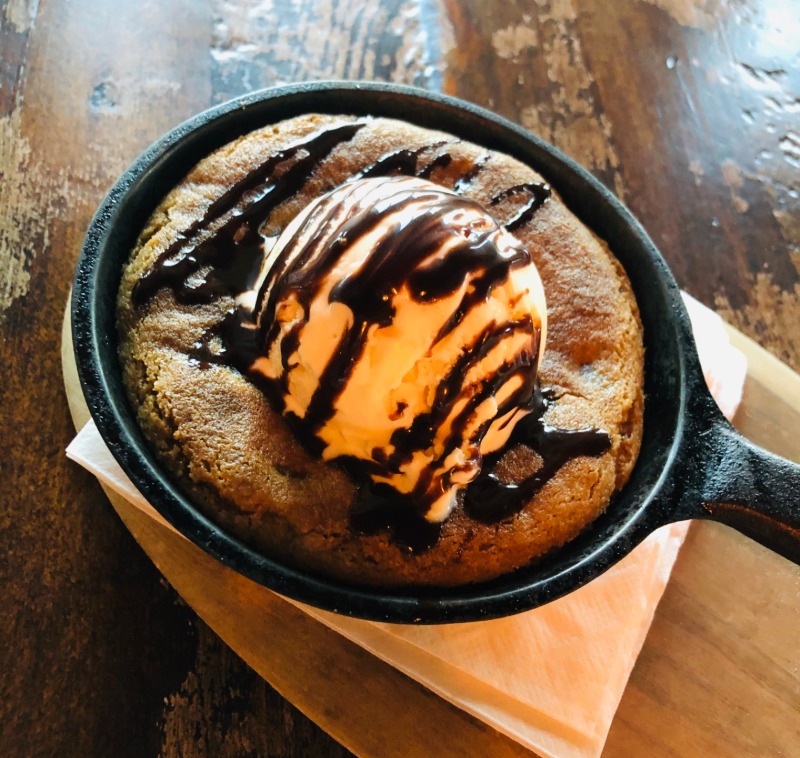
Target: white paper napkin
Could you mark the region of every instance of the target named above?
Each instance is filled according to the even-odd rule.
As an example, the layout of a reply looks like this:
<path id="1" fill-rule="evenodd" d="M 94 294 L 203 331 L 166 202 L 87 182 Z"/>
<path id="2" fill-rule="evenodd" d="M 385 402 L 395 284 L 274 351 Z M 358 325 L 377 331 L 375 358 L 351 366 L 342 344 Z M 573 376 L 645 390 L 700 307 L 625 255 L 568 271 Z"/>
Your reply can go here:
<path id="1" fill-rule="evenodd" d="M 458 706 L 541 755 L 562 758 L 591 758 L 600 755 L 617 707 L 660 600 L 686 532 L 686 523 L 671 525 L 655 532 L 619 564 L 586 586 L 539 609 L 493 621 L 441 626 L 412 626 L 383 624 L 353 619 L 295 603 L 305 611 Z M 719 316 L 685 294 L 707 384 L 727 416 L 731 418 L 739 404 L 747 368 L 743 354 L 731 346 Z M 67 455 L 93 473 L 98 479 L 165 526 L 172 528 L 139 493 L 108 451 L 93 422 L 89 422 L 68 447 Z"/>

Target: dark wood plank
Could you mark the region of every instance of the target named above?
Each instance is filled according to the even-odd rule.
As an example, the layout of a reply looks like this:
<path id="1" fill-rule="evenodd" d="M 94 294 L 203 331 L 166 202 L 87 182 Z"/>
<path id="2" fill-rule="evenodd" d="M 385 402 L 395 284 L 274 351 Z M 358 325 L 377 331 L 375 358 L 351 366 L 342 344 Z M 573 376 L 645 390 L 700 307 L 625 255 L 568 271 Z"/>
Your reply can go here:
<path id="1" fill-rule="evenodd" d="M 625 5 L 583 1 L 580 29 L 601 94 L 603 110 L 614 127 L 612 134 L 623 168 L 628 206 L 641 218 L 673 269 L 681 285 L 749 335 L 773 350 L 779 358 L 798 370 L 800 337 L 797 315 L 800 311 L 799 252 L 798 154 L 796 149 L 797 99 L 800 94 L 800 64 L 791 35 L 798 24 L 797 13 L 780 16 L 776 3 L 745 3 L 704 12 L 700 3 L 641 3 L 637 13 L 626 11 Z M 695 4 L 696 12 L 688 15 L 677 10 Z"/>
<path id="2" fill-rule="evenodd" d="M 62 451 L 72 432 L 59 387 L 58 325 L 83 232 L 100 197 L 119 170 L 156 132 L 142 130 L 166 127 L 164 108 L 152 103 L 125 102 L 103 83 L 127 76 L 138 80 L 147 56 L 158 66 L 157 38 L 127 40 L 124 29 L 139 20 L 158 23 L 158 12 L 134 13 L 88 3 L 50 4 L 11 2 L 5 8 L 2 49 L 4 65 L 13 65 L 7 54 L 19 50 L 25 56 L 16 62 L 17 80 L 3 92 L 4 120 L 2 132 L 3 221 L 0 233 L 4 278 L 0 301 L 0 353 L 4 368 L 0 399 L 5 409 L 2 419 L 2 577 L 4 601 L 0 613 L 4 644 L 0 653 L 2 752 L 7 755 L 154 755 L 160 747 L 163 698 L 179 687 L 193 658 L 196 634 L 192 612 L 175 599 L 119 522 L 99 504 L 97 484 L 63 460 Z M 25 44 L 7 47 L 8 34 Z"/>

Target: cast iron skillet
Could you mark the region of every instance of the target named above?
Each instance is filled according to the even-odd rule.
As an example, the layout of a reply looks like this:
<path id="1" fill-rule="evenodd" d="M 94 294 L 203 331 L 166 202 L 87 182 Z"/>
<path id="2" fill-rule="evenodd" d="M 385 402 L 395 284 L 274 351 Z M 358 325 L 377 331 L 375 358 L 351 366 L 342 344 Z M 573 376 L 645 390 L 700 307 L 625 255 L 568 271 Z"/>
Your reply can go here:
<path id="1" fill-rule="evenodd" d="M 688 318 L 676 283 L 659 252 L 630 212 L 597 180 L 567 157 L 512 123 L 478 107 L 444 96 L 387 84 L 331 82 L 296 85 L 254 93 L 210 109 L 177 127 L 144 152 L 112 187 L 90 225 L 76 271 L 72 300 L 73 339 L 81 383 L 92 417 L 115 458 L 151 504 L 182 533 L 226 565 L 275 591 L 316 606 L 353 616 L 392 622 L 439 623 L 487 619 L 534 608 L 580 587 L 616 563 L 659 526 L 690 518 L 711 518 L 731 526 L 791 560 L 800 563 L 800 467 L 758 448 L 735 432 L 719 412 L 703 381 Z M 117 359 L 115 299 L 122 267 L 144 223 L 169 189 L 209 152 L 251 130 L 307 111 L 393 117 L 449 132 L 473 142 L 511 154 L 542 173 L 578 217 L 609 243 L 630 277 L 641 311 L 646 344 L 644 437 L 639 458 L 630 480 L 602 517 L 577 538 L 540 565 L 522 569 L 488 583 L 424 591 L 365 589 L 317 578 L 277 563 L 247 547 L 205 518 L 164 473 L 142 437 L 124 391 Z"/>

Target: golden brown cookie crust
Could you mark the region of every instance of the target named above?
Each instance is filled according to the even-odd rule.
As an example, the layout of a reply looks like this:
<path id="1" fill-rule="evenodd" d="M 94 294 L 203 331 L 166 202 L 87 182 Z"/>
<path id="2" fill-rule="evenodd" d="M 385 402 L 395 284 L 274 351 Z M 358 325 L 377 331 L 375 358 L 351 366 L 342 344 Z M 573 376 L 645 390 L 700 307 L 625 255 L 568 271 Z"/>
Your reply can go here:
<path id="1" fill-rule="evenodd" d="M 164 199 L 146 225 L 124 270 L 118 297 L 118 326 L 123 379 L 143 432 L 166 469 L 211 519 L 269 556 L 314 573 L 359 584 L 448 586 L 490 579 L 527 564 L 573 538 L 606 509 L 612 494 L 626 483 L 635 462 L 642 438 L 644 349 L 638 310 L 629 281 L 606 245 L 572 215 L 555 193 L 515 235 L 530 251 L 544 284 L 548 308 L 547 348 L 540 370 L 541 383 L 560 396 L 546 418 L 551 424 L 567 428 L 601 427 L 611 435 L 611 449 L 601 456 L 572 458 L 517 515 L 491 525 L 473 520 L 458 508 L 444 525 L 439 543 L 423 554 L 411 554 L 384 533 L 364 535 L 349 528 L 349 511 L 356 489 L 342 469 L 315 459 L 302 447 L 263 393 L 233 368 L 221 365 L 201 369 L 190 357 L 192 346 L 232 308 L 232 299 L 224 297 L 209 305 L 182 305 L 164 288 L 139 309 L 131 301 L 132 287 L 162 253 L 218 196 L 275 152 L 320 129 L 356 120 L 350 117 L 306 115 L 250 133 L 205 158 Z M 442 149 L 453 155 L 450 163 L 433 171 L 430 180 L 449 188 L 488 153 L 484 148 L 399 121 L 375 118 L 331 152 L 299 193 L 276 208 L 263 231 L 276 234 L 312 199 L 332 189 L 390 151 L 432 146 L 418 158 L 424 166 Z M 463 194 L 486 205 L 492 197 L 510 186 L 542 180 L 532 169 L 503 154 L 493 152 Z M 507 452 L 498 467 L 509 477 L 528 476 L 538 464 L 536 454 L 520 446 Z M 513 217 L 522 199 L 511 197 L 491 209 L 500 224 Z"/>

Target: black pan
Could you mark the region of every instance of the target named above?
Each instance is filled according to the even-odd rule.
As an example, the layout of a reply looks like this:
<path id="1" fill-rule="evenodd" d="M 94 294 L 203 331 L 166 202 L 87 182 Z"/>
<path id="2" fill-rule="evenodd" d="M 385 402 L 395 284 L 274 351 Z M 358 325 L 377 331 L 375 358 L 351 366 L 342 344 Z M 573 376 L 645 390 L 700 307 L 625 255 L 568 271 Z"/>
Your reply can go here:
<path id="1" fill-rule="evenodd" d="M 92 417 L 115 458 L 147 499 L 177 529 L 224 564 L 278 592 L 312 605 L 353 616 L 392 622 L 437 623 L 489 619 L 537 607 L 582 586 L 616 563 L 658 527 L 689 518 L 710 518 L 729 525 L 793 561 L 800 562 L 800 467 L 758 448 L 738 434 L 723 417 L 705 387 L 690 326 L 677 284 L 658 251 L 631 213 L 590 174 L 552 147 L 510 122 L 476 106 L 444 96 L 387 84 L 334 82 L 295 85 L 251 94 L 208 110 L 177 127 L 142 154 L 111 189 L 89 227 L 76 272 L 72 300 L 73 341 L 81 383 Z M 200 159 L 222 145 L 253 129 L 306 112 L 339 113 L 393 117 L 449 132 L 480 145 L 510 154 L 542 173 L 581 220 L 609 243 L 630 277 L 640 308 L 646 344 L 644 439 L 631 479 L 603 516 L 575 540 L 542 563 L 482 584 L 424 591 L 365 589 L 314 577 L 258 554 L 208 520 L 168 478 L 143 439 L 123 388 L 117 356 L 114 302 L 122 268 L 142 226 L 163 197 Z"/>

